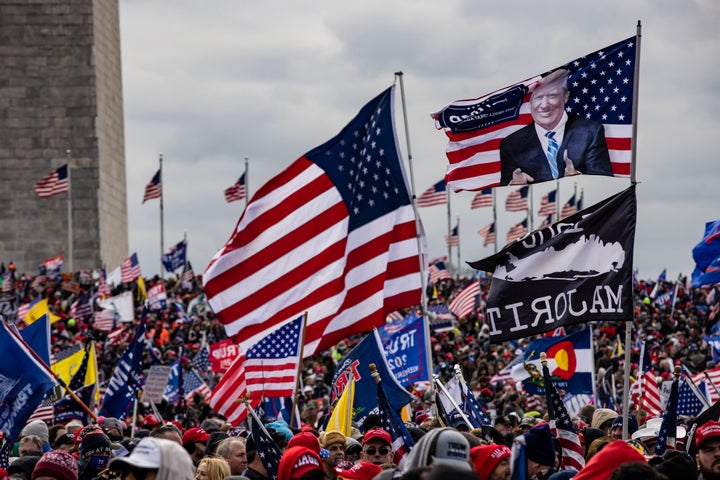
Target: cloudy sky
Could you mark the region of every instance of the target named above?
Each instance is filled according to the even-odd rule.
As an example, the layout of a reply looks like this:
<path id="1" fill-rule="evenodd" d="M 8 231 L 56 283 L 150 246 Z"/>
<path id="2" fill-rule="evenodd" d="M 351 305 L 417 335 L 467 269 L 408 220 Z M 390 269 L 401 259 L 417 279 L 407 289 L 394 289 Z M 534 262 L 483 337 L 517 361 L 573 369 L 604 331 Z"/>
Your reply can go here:
<path id="1" fill-rule="evenodd" d="M 145 275 L 159 273 L 160 236 L 158 200 L 141 204 L 144 187 L 157 170 L 160 153 L 164 159 L 164 236 L 166 249 L 187 235 L 190 261 L 199 273 L 232 233 L 245 202 L 226 203 L 222 193 L 243 173 L 245 156 L 250 160 L 250 193 L 304 153 L 334 136 L 370 99 L 395 81 L 394 72 L 403 71 L 415 189 L 418 194 L 445 176 L 447 138 L 428 115 L 456 99 L 478 97 L 634 35 L 638 19 L 642 22 L 637 152 L 638 212 L 634 262 L 642 278 L 654 278 L 666 267 L 670 278 L 693 271 L 691 249 L 701 238 L 705 222 L 720 219 L 720 30 L 720 4 L 715 0 L 608 0 L 601 2 L 506 0 L 366 0 L 358 3 L 332 1 L 154 0 L 120 0 L 130 249 L 137 252 Z M 493 220 L 491 209 L 470 210 L 471 191 L 451 195 L 452 223 L 459 216 L 461 228 L 461 261 L 477 260 L 493 253 L 476 232 Z M 629 179 L 587 177 L 561 181 L 561 201 L 567 200 L 576 186 L 585 192 L 586 206 L 629 186 Z M 447 207 L 439 206 L 420 209 L 431 257 L 446 255 Z M 525 216 L 502 211 L 509 188 L 498 189 L 498 230 L 501 237 Z M 401 148 L 407 161 L 407 149 L 399 94 L 396 119 Z M 536 208 L 542 193 L 553 188 L 552 183 L 535 187 Z"/>

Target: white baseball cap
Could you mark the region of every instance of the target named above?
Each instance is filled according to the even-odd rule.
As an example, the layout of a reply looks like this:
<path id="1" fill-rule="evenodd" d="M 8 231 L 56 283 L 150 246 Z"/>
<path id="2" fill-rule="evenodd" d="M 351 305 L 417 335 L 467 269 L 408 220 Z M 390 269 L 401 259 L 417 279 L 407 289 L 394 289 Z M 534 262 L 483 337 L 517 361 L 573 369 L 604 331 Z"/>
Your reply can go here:
<path id="1" fill-rule="evenodd" d="M 161 456 L 160 449 L 151 437 L 145 437 L 139 442 L 128 456 L 116 458 L 113 458 L 110 463 L 110 468 L 116 470 L 128 466 L 146 469 L 159 469 L 161 465 Z"/>

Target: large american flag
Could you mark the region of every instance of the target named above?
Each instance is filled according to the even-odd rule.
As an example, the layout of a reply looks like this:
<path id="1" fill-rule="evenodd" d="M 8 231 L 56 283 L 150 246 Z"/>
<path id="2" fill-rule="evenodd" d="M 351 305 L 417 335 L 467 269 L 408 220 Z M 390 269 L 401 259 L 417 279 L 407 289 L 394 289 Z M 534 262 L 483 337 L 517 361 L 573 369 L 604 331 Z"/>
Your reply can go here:
<path id="1" fill-rule="evenodd" d="M 499 146 L 502 139 L 532 122 L 529 103 L 530 96 L 529 87 L 551 72 L 547 72 L 475 99 L 456 101 L 434 114 L 437 129 L 444 129 L 449 138 L 446 153 L 451 167 L 446 176 L 446 182 L 454 191 L 475 190 L 500 185 L 500 165 Z M 635 66 L 636 38 L 632 37 L 557 67 L 569 70 L 568 86 L 570 95 L 566 108 L 567 113 L 594 120 L 603 124 L 614 175 L 628 177 L 630 173 L 633 120 L 632 113 Z"/>
<path id="2" fill-rule="evenodd" d="M 216 411 L 227 418 L 229 423 L 236 425 L 245 420 L 248 414 L 246 405 L 242 400 L 248 395 L 250 408 L 256 408 L 264 397 L 269 398 L 291 396 L 295 390 L 300 352 L 300 342 L 303 317 L 299 317 L 267 334 L 262 339 L 243 354 L 238 356 L 212 391 L 209 404 Z"/>
<path id="3" fill-rule="evenodd" d="M 396 141 L 393 125 L 393 86 L 364 106 L 357 116 L 335 137 L 297 160 L 257 192 L 241 217 L 231 237 L 211 261 L 202 279 L 209 303 L 229 335 L 239 344 L 251 345 L 273 327 L 308 312 L 305 355 L 312 355 L 348 336 L 384 324 L 386 313 L 420 303 L 421 277 L 415 215 Z"/>
<path id="4" fill-rule="evenodd" d="M 143 200 L 142 202 L 143 204 L 147 201 L 153 199 L 160 198 L 162 193 L 161 178 L 161 169 L 159 169 L 145 188 Z"/>
<path id="5" fill-rule="evenodd" d="M 42 198 L 47 198 L 57 194 L 68 192 L 69 187 L 68 176 L 68 165 L 65 164 L 41 179 L 36 183 L 34 189 L 38 196 Z"/>
<path id="6" fill-rule="evenodd" d="M 225 200 L 228 203 L 235 201 L 243 200 L 246 196 L 245 172 L 243 174 L 238 180 L 238 181 L 224 191 Z"/>
<path id="7" fill-rule="evenodd" d="M 528 201 L 529 187 L 525 186 L 511 192 L 506 199 L 505 209 L 509 212 L 519 212 L 528 210 Z"/>
<path id="8" fill-rule="evenodd" d="M 560 442 L 562 453 L 561 466 L 567 468 L 572 468 L 579 471 L 585 466 L 584 450 L 579 438 L 577 431 L 565 406 L 551 378 L 547 364 L 542 366 L 544 386 L 546 395 L 546 400 L 551 429 Z"/>
<path id="9" fill-rule="evenodd" d="M 480 286 L 478 280 L 473 280 L 468 284 L 454 297 L 449 306 L 451 312 L 459 318 L 463 318 L 468 316 L 474 312 L 477 301 L 477 297 L 480 293 Z"/>
<path id="10" fill-rule="evenodd" d="M 426 190 L 417 198 L 416 203 L 417 207 L 427 207 L 444 204 L 447 202 L 447 195 L 445 182 L 441 180 Z"/>
<path id="11" fill-rule="evenodd" d="M 474 209 L 486 207 L 492 207 L 493 203 L 493 199 L 492 188 L 483 189 L 475 195 L 471 203 L 471 209 Z"/>
<path id="12" fill-rule="evenodd" d="M 141 276 L 141 270 L 138 259 L 137 254 L 133 253 L 132 255 L 124 260 L 121 266 L 121 283 L 129 283 L 134 281 Z"/>

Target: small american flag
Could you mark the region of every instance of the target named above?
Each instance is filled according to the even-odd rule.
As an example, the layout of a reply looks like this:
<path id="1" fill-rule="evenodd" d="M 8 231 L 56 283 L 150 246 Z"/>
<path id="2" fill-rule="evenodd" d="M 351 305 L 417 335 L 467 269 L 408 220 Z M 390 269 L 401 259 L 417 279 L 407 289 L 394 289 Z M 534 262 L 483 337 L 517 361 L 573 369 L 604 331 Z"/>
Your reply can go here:
<path id="1" fill-rule="evenodd" d="M 204 344 L 199 350 L 195 356 L 192 361 L 193 365 L 200 371 L 207 371 L 211 369 L 210 353 L 208 345 Z"/>
<path id="2" fill-rule="evenodd" d="M 248 411 L 246 404 L 237 400 L 249 396 L 250 408 L 256 408 L 263 397 L 281 397 L 294 395 L 300 351 L 300 342 L 303 317 L 299 317 L 269 333 L 244 354 L 239 355 L 213 390 L 210 402 L 212 408 L 227 418 L 229 423 L 236 425 L 247 417 Z"/>
<path id="3" fill-rule="evenodd" d="M 547 216 L 552 215 L 556 213 L 556 201 L 557 191 L 553 190 L 547 194 L 542 197 L 540 207 L 538 211 L 538 216 Z"/>
<path id="4" fill-rule="evenodd" d="M 141 270 L 138 259 L 137 254 L 133 253 L 132 255 L 124 260 L 121 266 L 121 283 L 128 283 L 132 282 L 141 276 Z"/>
<path id="5" fill-rule="evenodd" d="M 577 212 L 578 210 L 576 204 L 575 195 L 573 195 L 563 206 L 561 210 L 561 218 L 565 218 Z"/>
<path id="6" fill-rule="evenodd" d="M 54 419 L 54 411 L 52 398 L 48 394 L 42 402 L 36 409 L 28 419 L 27 423 L 37 420 L 41 420 L 47 424 L 52 424 Z"/>
<path id="7" fill-rule="evenodd" d="M 47 272 L 59 271 L 62 267 L 64 260 L 64 255 L 60 253 L 59 255 L 45 259 L 41 264 Z"/>
<path id="8" fill-rule="evenodd" d="M 459 225 L 456 225 L 452 230 L 450 237 L 446 235 L 445 238 L 446 244 L 450 246 L 458 246 L 459 244 Z"/>
<path id="9" fill-rule="evenodd" d="M 463 318 L 472 314 L 475 310 L 475 306 L 477 301 L 477 297 L 480 293 L 480 286 L 478 280 L 473 280 L 468 284 L 454 297 L 449 306 L 450 309 L 455 316 L 459 318 Z"/>
<path id="10" fill-rule="evenodd" d="M 660 394 L 656 377 L 645 342 L 642 342 L 641 351 L 641 360 L 640 369 L 641 373 L 639 377 L 633 384 L 630 391 L 631 399 L 632 404 L 636 406 L 635 410 L 641 408 L 647 411 L 649 416 L 659 416 L 662 412 Z"/>
<path id="11" fill-rule="evenodd" d="M 161 169 L 159 169 L 145 188 L 143 200 L 143 204 L 147 201 L 153 199 L 160 198 L 162 194 L 161 177 Z"/>
<path id="12" fill-rule="evenodd" d="M 505 209 L 509 212 L 513 212 L 526 211 L 528 208 L 528 201 L 529 187 L 525 186 L 510 193 L 506 199 Z"/>
<path id="13" fill-rule="evenodd" d="M 576 429 L 566 408 L 551 378 L 547 364 L 543 364 L 543 378 L 551 429 L 560 442 L 562 450 L 562 454 L 561 467 L 572 468 L 579 471 L 585 466 L 584 449 L 580 442 Z"/>
<path id="14" fill-rule="evenodd" d="M 527 218 L 521 222 L 511 227 L 507 234 L 506 240 L 508 244 L 509 243 L 518 239 L 522 237 L 529 232 L 527 227 L 528 223 Z"/>
<path id="15" fill-rule="evenodd" d="M 35 185 L 35 191 L 40 198 L 47 198 L 62 193 L 68 192 L 69 187 L 68 178 L 68 165 L 66 164 L 53 171 L 48 175 L 39 180 Z"/>
<path id="16" fill-rule="evenodd" d="M 88 317 L 92 315 L 93 311 L 93 306 L 92 308 L 90 293 L 86 292 L 79 297 L 76 301 L 71 304 L 69 315 L 77 319 L 83 319 Z"/>
<path id="17" fill-rule="evenodd" d="M 245 172 L 236 183 L 231 186 L 224 191 L 225 200 L 228 203 L 235 201 L 243 200 L 246 196 Z"/>
<path id="18" fill-rule="evenodd" d="M 493 196 L 491 188 L 487 188 L 482 190 L 475 195 L 471 203 L 471 209 L 475 209 L 485 207 L 491 207 L 493 204 Z"/>
<path id="19" fill-rule="evenodd" d="M 447 195 L 445 181 L 440 181 L 430 187 L 417 198 L 416 203 L 417 207 L 427 207 L 444 204 L 447 202 Z"/>
<path id="20" fill-rule="evenodd" d="M 484 227 L 480 230 L 478 232 L 479 235 L 484 238 L 483 247 L 486 247 L 495 244 L 496 237 L 495 230 L 495 224 L 494 222 Z"/>
<path id="21" fill-rule="evenodd" d="M 430 264 L 428 269 L 429 273 L 429 284 L 434 285 L 440 281 L 447 280 L 452 278 L 446 267 L 445 263 L 442 261 L 437 261 Z"/>
<path id="22" fill-rule="evenodd" d="M 711 384 L 720 385 L 720 367 L 715 367 L 715 368 L 703 371 L 693 375 L 691 377 L 693 381 L 696 385 L 700 385 L 702 382 L 706 382 L 706 385 Z M 716 388 L 707 388 L 708 398 L 710 404 L 713 404 L 720 400 L 720 394 Z"/>
<path id="23" fill-rule="evenodd" d="M 100 331 L 111 332 L 115 326 L 116 312 L 111 309 L 104 309 L 104 310 L 96 312 L 94 316 L 94 321 L 93 325 L 95 329 Z"/>
<path id="24" fill-rule="evenodd" d="M 191 402 L 196 392 L 202 395 L 204 399 L 208 399 L 211 395 L 211 390 L 194 369 L 188 372 L 185 372 L 183 376 L 183 390 L 185 393 L 184 397 L 186 401 Z"/>
<path id="25" fill-rule="evenodd" d="M 128 340 L 131 334 L 130 330 L 126 327 L 118 327 L 113 330 L 108 334 L 107 339 L 107 343 L 118 345 Z"/>
<path id="26" fill-rule="evenodd" d="M 263 465 L 267 471 L 270 478 L 277 480 L 280 460 L 282 455 L 282 451 L 272 438 L 258 417 L 254 410 L 250 410 L 250 431 Z"/>
<path id="27" fill-rule="evenodd" d="M 690 385 L 690 379 L 686 378 L 680 386 L 678 390 L 678 399 L 677 414 L 679 415 L 696 417 L 704 409 L 705 405 L 703 401 L 699 398 L 697 394 Z"/>

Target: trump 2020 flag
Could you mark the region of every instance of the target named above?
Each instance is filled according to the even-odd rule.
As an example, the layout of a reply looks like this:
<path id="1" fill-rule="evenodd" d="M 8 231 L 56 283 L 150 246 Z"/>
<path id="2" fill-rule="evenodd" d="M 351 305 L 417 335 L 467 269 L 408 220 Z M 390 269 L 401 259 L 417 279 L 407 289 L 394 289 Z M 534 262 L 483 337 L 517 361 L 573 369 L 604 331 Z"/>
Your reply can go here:
<path id="1" fill-rule="evenodd" d="M 437 128 L 445 131 L 449 139 L 446 151 L 450 166 L 445 178 L 447 185 L 455 191 L 474 190 L 508 184 L 516 167 L 531 175 L 535 183 L 563 176 L 565 172 L 564 152 L 580 173 L 629 177 L 630 173 L 633 120 L 634 85 L 636 62 L 636 37 L 631 37 L 535 76 L 475 99 L 455 101 L 433 114 Z M 551 126 L 546 125 L 541 117 L 551 110 L 546 105 L 533 107 L 532 101 L 547 101 L 543 91 L 552 76 L 565 73 L 556 111 L 561 114 L 563 105 L 567 117 Z M 534 123 L 545 131 L 554 131 L 563 138 L 553 139 L 557 147 L 551 160 L 546 156 L 550 140 L 537 134 Z M 551 162 L 556 165 L 558 171 L 552 172 Z M 538 111 L 538 120 L 533 117 L 534 108 Z"/>
<path id="2" fill-rule="evenodd" d="M 0 351 L 7 360 L 0 362 L 0 431 L 11 439 L 16 439 L 29 418 L 41 403 L 47 392 L 51 390 L 57 383 L 47 368 L 43 367 L 27 347 L 11 330 L 5 321 L 0 320 Z"/>
<path id="3" fill-rule="evenodd" d="M 304 355 L 310 356 L 335 344 L 342 339 L 384 324 L 387 313 L 420 303 L 422 282 L 415 215 L 395 135 L 393 110 L 394 86 L 367 103 L 338 135 L 304 155 L 267 183 L 255 194 L 243 213 L 231 237 L 211 261 L 203 277 L 205 293 L 212 308 L 230 336 L 237 344 L 252 345 L 274 328 L 307 312 Z"/>
<path id="4" fill-rule="evenodd" d="M 339 398 L 351 377 L 355 382 L 355 392 L 353 410 L 353 421 L 360 422 L 373 410 L 377 408 L 377 391 L 376 380 L 372 377 L 369 367 L 371 363 L 375 364 L 379 375 L 383 380 L 385 394 L 389 402 L 395 410 L 399 410 L 406 404 L 412 401 L 412 395 L 404 389 L 391 372 L 382 345 L 379 333 L 374 329 L 344 357 L 340 361 L 336 368 L 331 389 L 332 402 Z"/>
<path id="5" fill-rule="evenodd" d="M 110 379 L 99 413 L 107 417 L 114 417 L 123 420 L 141 388 L 142 360 L 142 354 L 145 347 L 145 333 L 146 329 L 145 322 L 146 315 L 143 315 L 143 320 L 137 330 L 133 340 L 124 352 Z"/>
<path id="6" fill-rule="evenodd" d="M 425 334 L 425 323 L 422 317 L 412 312 L 402 320 L 383 325 L 378 330 L 389 366 L 394 376 L 403 387 L 419 381 L 430 381 L 430 375 L 427 370 Z"/>
<path id="7" fill-rule="evenodd" d="M 492 256 L 468 264 L 477 269 L 494 273 L 486 302 L 486 318 L 490 327 L 489 335 L 491 342 L 499 342 L 543 333 L 562 326 L 593 321 L 620 321 L 632 318 L 632 279 L 633 249 L 636 218 L 636 203 L 635 186 L 631 187 L 597 204 L 549 226 L 535 231 Z"/>
<path id="8" fill-rule="evenodd" d="M 705 231 L 702 240 L 692 249 L 693 258 L 696 262 L 696 266 L 692 274 L 692 286 L 696 288 L 705 285 L 720 283 L 720 219 L 712 222 L 707 222 L 705 226 Z"/>
<path id="9" fill-rule="evenodd" d="M 168 272 L 173 272 L 179 268 L 185 266 L 187 255 L 187 242 L 183 240 L 171 247 L 168 253 L 163 254 L 161 258 L 163 265 Z"/>

